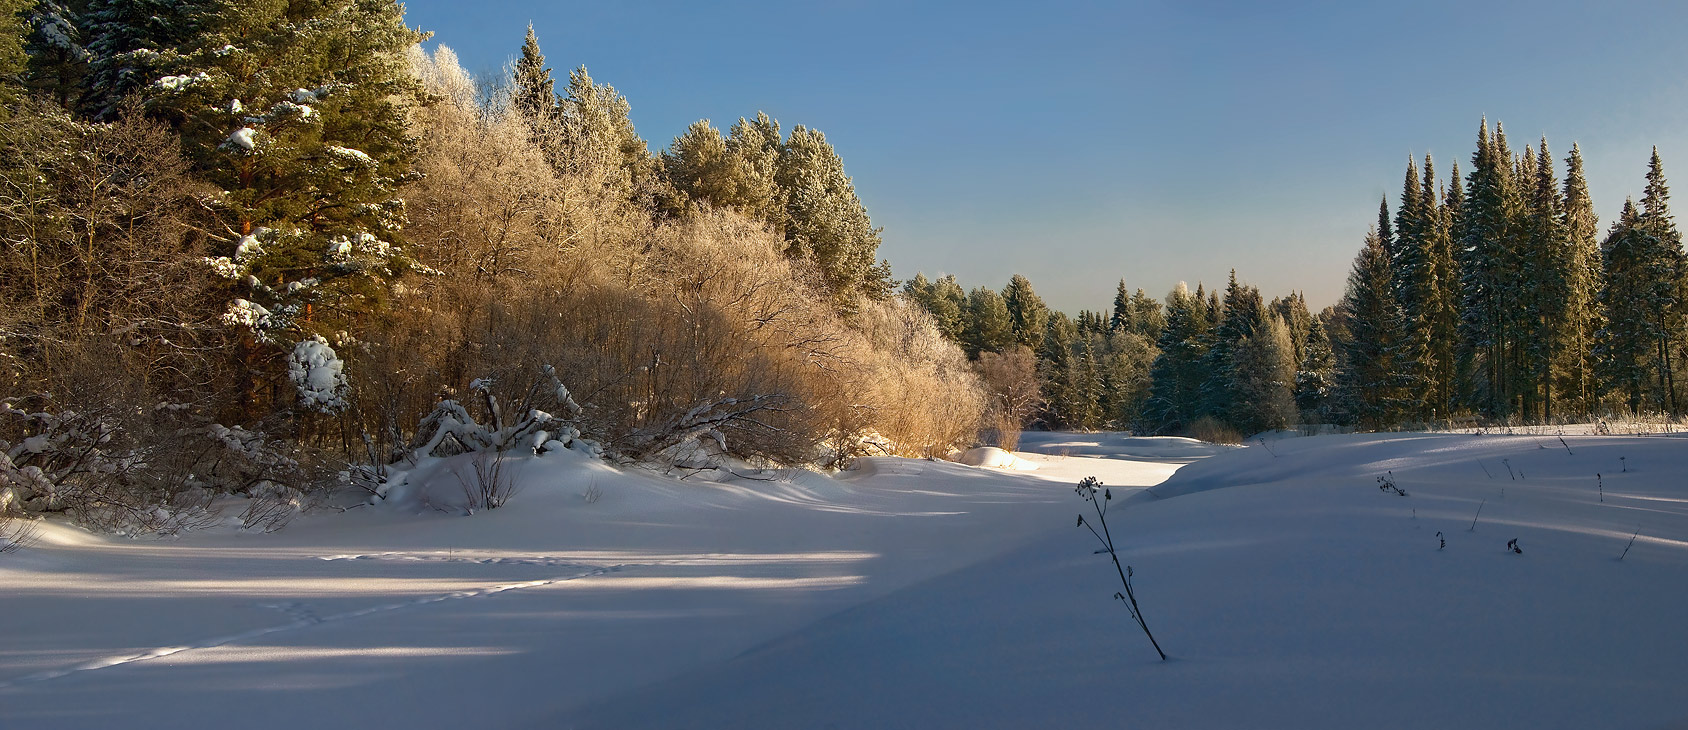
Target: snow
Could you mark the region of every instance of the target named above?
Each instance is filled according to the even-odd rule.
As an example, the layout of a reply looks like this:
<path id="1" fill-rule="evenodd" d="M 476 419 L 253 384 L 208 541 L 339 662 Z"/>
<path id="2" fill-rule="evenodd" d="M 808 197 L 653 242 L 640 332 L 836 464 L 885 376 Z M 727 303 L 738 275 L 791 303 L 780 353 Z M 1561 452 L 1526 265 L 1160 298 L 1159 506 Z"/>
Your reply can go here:
<path id="1" fill-rule="evenodd" d="M 1030 461 L 1018 458 L 1012 453 L 996 447 L 978 447 L 966 450 L 957 461 L 967 465 L 1018 471 L 1034 471 L 1038 468 L 1036 464 Z"/>
<path id="2" fill-rule="evenodd" d="M 243 326 L 255 329 L 264 329 L 272 323 L 272 312 L 263 306 L 245 299 L 238 298 L 232 301 L 229 308 L 222 316 L 222 321 L 229 326 Z"/>
<path id="3" fill-rule="evenodd" d="M 1548 436 L 1384 434 L 1286 438 L 1243 448 L 1113 434 L 1025 434 L 1015 458 L 1037 465 L 1035 473 L 875 456 L 836 476 L 791 470 L 688 475 L 612 466 L 567 448 L 508 461 L 522 489 L 505 507 L 464 518 L 426 508 L 461 488 L 450 473 L 470 456 L 424 459 L 405 469 L 413 498 L 303 515 L 276 534 L 222 527 L 163 542 L 101 537 L 52 521 L 32 548 L 0 557 L 0 698 L 8 725 L 64 727 L 177 727 L 235 723 L 245 727 L 841 727 L 1669 727 L 1688 719 L 1680 688 L 1688 677 L 1682 620 L 1688 552 L 1688 442 L 1659 436 Z M 1108 522 L 1151 629 L 1172 660 L 1162 663 L 1111 595 L 1120 588 L 1111 564 L 1073 519 L 1083 505 L 1072 487 L 1093 474 L 1113 491 Z M 1380 492 L 1376 478 L 1388 474 L 1409 496 Z"/>
<path id="4" fill-rule="evenodd" d="M 251 127 L 241 127 L 230 134 L 224 143 L 236 146 L 249 151 L 255 148 L 256 142 L 254 137 L 256 130 Z"/>
<path id="5" fill-rule="evenodd" d="M 307 409 L 328 413 L 338 412 L 346 407 L 345 396 L 349 387 L 344 372 L 344 363 L 322 336 L 312 336 L 296 344 L 289 360 L 289 375 L 299 395 L 300 404 Z"/>
<path id="6" fill-rule="evenodd" d="M 263 247 L 258 237 L 265 233 L 266 229 L 258 228 L 251 234 L 243 236 L 238 240 L 234 260 L 242 262 L 249 261 L 263 254 Z"/>
<path id="7" fill-rule="evenodd" d="M 166 91 L 174 92 L 181 91 L 197 84 L 211 80 L 206 72 L 190 75 L 173 75 L 160 78 L 153 83 L 154 87 Z"/>
<path id="8" fill-rule="evenodd" d="M 374 166 L 376 163 L 369 155 L 360 150 L 353 149 L 334 145 L 328 145 L 325 149 L 332 155 L 349 161 L 359 165 L 368 166 Z"/>

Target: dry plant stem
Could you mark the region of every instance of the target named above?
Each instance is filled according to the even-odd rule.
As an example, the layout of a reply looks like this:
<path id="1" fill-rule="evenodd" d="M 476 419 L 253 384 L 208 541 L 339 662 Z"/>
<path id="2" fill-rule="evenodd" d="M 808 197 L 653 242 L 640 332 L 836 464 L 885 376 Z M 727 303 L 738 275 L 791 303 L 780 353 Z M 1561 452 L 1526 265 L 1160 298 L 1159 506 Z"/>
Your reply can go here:
<path id="1" fill-rule="evenodd" d="M 1624 551 L 1620 554 L 1619 561 L 1622 561 L 1632 547 L 1641 528 L 1638 526 L 1637 530 L 1633 533 L 1631 538 Z"/>
<path id="2" fill-rule="evenodd" d="M 1079 523 L 1089 529 L 1103 545 L 1113 562 L 1124 587 L 1124 593 L 1115 592 L 1115 597 L 1125 603 L 1131 616 L 1145 633 L 1161 660 L 1165 661 L 1168 657 L 1160 647 L 1147 626 L 1136 600 L 1133 588 L 1130 581 L 1131 573 L 1130 567 L 1121 565 L 1105 519 L 1106 509 L 1103 503 L 1111 500 L 1111 493 L 1105 493 L 1105 500 L 1098 501 L 1094 495 L 1101 483 L 1092 477 L 1083 481 L 1079 488 L 1087 500 L 1092 504 L 1102 528 L 1101 534 L 1080 516 Z"/>
<path id="3" fill-rule="evenodd" d="M 1481 504 L 1477 510 L 1470 527 L 1468 528 L 1468 532 L 1473 532 L 1479 516 L 1483 507 L 1486 503 L 1486 499 L 1479 503 Z"/>

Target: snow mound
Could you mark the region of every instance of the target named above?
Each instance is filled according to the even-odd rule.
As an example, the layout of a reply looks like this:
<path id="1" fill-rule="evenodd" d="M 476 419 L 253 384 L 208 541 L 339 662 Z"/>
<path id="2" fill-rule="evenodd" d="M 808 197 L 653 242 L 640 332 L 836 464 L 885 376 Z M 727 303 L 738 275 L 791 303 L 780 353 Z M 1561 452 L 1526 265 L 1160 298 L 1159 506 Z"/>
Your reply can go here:
<path id="1" fill-rule="evenodd" d="M 977 447 L 968 450 L 960 456 L 960 462 L 966 465 L 1018 471 L 1033 471 L 1038 468 L 1036 464 L 1020 458 L 1012 453 L 996 447 Z"/>

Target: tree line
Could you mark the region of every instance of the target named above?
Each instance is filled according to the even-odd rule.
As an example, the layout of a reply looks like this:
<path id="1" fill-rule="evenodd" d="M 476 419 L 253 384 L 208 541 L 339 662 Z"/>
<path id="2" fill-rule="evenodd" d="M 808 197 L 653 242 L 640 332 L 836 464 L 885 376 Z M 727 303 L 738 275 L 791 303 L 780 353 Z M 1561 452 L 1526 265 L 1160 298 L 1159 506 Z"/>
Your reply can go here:
<path id="1" fill-rule="evenodd" d="M 1223 292 L 1177 287 L 1161 301 L 1120 284 L 1111 310 L 1068 315 L 1047 309 L 1024 276 L 1015 275 L 1000 293 L 985 286 L 966 291 L 952 275 L 933 280 L 918 274 L 902 291 L 930 312 L 946 334 L 976 360 L 996 398 L 995 412 L 1013 423 L 1053 428 L 1125 428 L 1151 433 L 1211 432 L 1216 424 L 1241 434 L 1298 423 L 1347 425 L 1375 429 L 1476 422 L 1560 422 L 1618 413 L 1680 413 L 1686 396 L 1673 371 L 1688 355 L 1688 263 L 1668 205 L 1669 191 L 1656 148 L 1649 162 L 1641 202 L 1627 201 L 1616 222 L 1601 239 L 1579 147 L 1571 146 L 1561 183 L 1546 139 L 1515 154 L 1501 126 L 1482 122 L 1470 174 L 1438 178 L 1433 157 L 1409 161 L 1393 214 L 1386 197 L 1354 263 L 1340 304 L 1313 314 L 1298 292 L 1265 302 L 1257 289 L 1231 278 Z"/>

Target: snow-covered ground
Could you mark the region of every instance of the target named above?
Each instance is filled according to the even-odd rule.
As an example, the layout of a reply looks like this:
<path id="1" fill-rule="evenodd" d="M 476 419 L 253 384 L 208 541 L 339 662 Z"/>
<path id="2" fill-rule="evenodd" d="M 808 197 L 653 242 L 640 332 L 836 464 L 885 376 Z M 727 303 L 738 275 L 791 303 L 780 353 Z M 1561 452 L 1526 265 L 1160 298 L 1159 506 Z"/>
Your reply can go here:
<path id="1" fill-rule="evenodd" d="M 461 518 L 418 507 L 415 499 L 341 512 L 316 512 L 271 535 L 209 530 L 172 541 L 111 539 L 52 524 L 33 548 L 0 557 L 0 727 L 884 727 L 1681 727 L 1688 715 L 1688 440 L 1656 436 L 1371 435 L 1279 439 L 1245 448 L 1107 434 L 1026 434 L 1018 454 L 1035 472 L 902 459 L 868 459 L 838 479 L 799 471 L 710 482 L 619 470 L 568 452 L 515 463 L 523 488 L 505 508 Z M 1116 490 L 1109 518 L 1150 627 L 1173 659 L 1161 662 L 1116 600 L 1117 578 L 1089 532 L 1073 526 L 1082 505 L 1072 485 L 1092 474 Z M 1377 489 L 1386 474 L 1409 496 Z M 448 492 L 458 485 L 443 475 L 430 483 Z"/>

